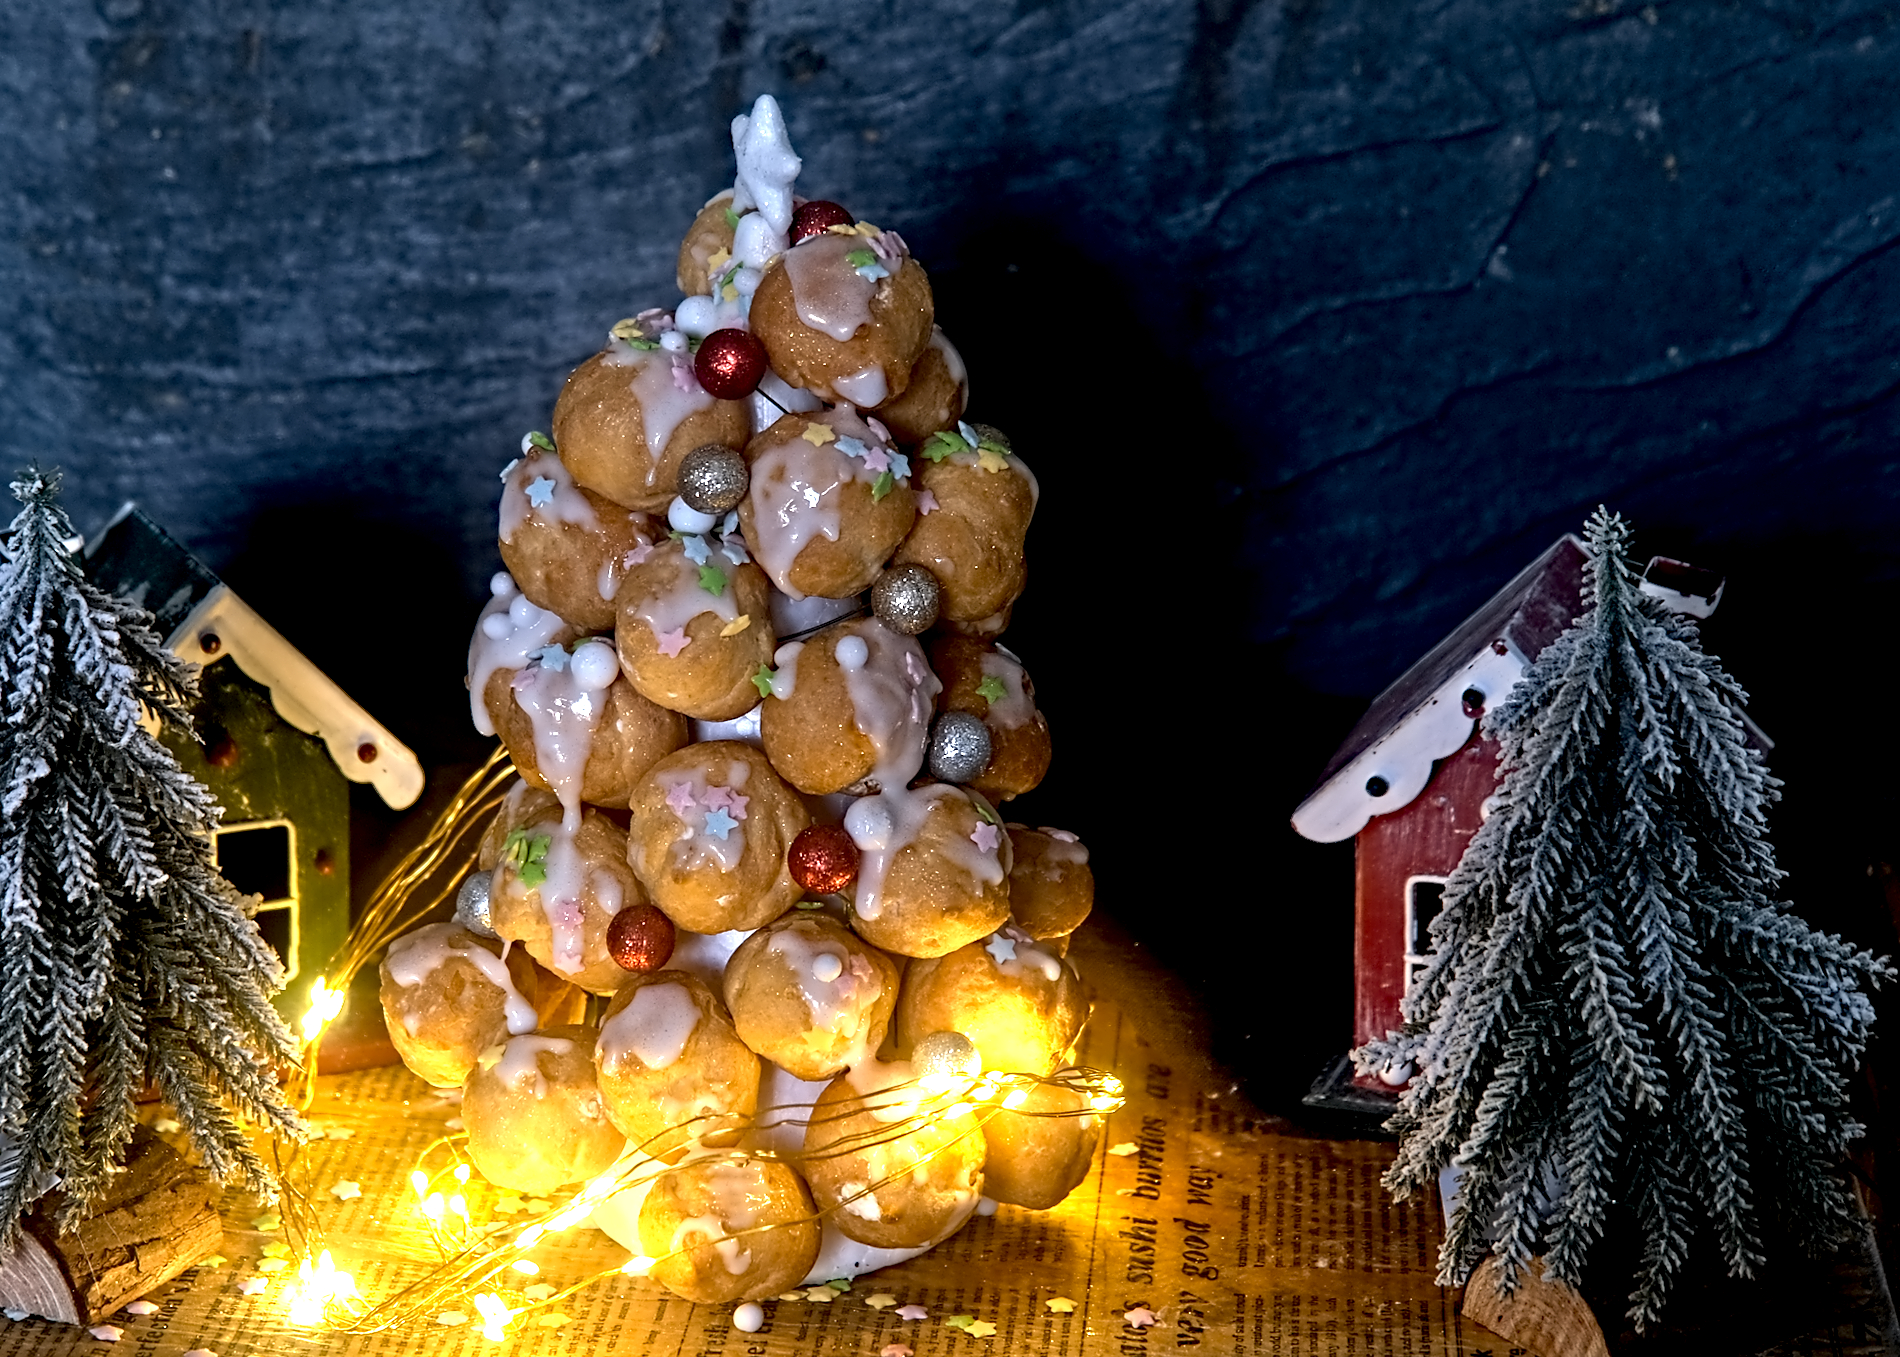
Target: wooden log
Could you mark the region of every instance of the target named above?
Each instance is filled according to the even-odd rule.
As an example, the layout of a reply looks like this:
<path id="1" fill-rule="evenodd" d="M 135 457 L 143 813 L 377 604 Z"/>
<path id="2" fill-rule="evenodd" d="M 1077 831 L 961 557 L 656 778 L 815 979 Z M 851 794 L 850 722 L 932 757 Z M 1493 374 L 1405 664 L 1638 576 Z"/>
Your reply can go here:
<path id="1" fill-rule="evenodd" d="M 1545 1275 L 1542 1258 L 1535 1258 L 1520 1272 L 1516 1289 L 1510 1296 L 1499 1295 L 1497 1283 L 1499 1265 L 1495 1256 L 1487 1255 L 1467 1281 L 1462 1306 L 1462 1315 L 1539 1357 L 1608 1357 L 1608 1347 L 1600 1325 L 1583 1297 L 1572 1287 Z"/>
<path id="2" fill-rule="evenodd" d="M 114 1177 L 106 1194 L 84 1218 L 63 1233 L 54 1224 L 61 1197 L 56 1191 L 41 1200 L 22 1222 L 23 1236 L 18 1243 L 0 1254 L 0 1306 L 24 1310 L 58 1321 L 93 1326 L 139 1296 L 172 1279 L 215 1250 L 222 1239 L 216 1186 L 207 1173 L 186 1161 L 148 1128 L 140 1127 L 128 1148 L 124 1172 Z"/>

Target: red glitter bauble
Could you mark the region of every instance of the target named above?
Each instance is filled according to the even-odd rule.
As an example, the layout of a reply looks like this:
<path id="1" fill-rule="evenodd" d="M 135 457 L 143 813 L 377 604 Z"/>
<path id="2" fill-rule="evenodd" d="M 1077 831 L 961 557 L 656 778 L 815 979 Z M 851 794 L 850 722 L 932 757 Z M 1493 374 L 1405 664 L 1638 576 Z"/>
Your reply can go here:
<path id="1" fill-rule="evenodd" d="M 852 226 L 855 221 L 853 215 L 838 203 L 827 200 L 811 200 L 794 209 L 789 234 L 790 242 L 794 245 L 809 237 L 821 234 L 834 225 Z"/>
<path id="2" fill-rule="evenodd" d="M 842 824 L 811 825 L 796 836 L 788 852 L 788 865 L 794 880 L 806 890 L 816 894 L 831 894 L 842 890 L 856 878 L 860 862 L 860 851 Z"/>
<path id="3" fill-rule="evenodd" d="M 749 332 L 734 327 L 712 332 L 702 340 L 694 359 L 694 372 L 701 386 L 716 398 L 727 400 L 743 399 L 754 391 L 768 369 L 767 355 L 761 342 Z"/>
<path id="4" fill-rule="evenodd" d="M 676 936 L 674 924 L 662 911 L 650 904 L 640 904 L 623 909 L 613 917 L 607 932 L 608 951 L 617 964 L 628 971 L 644 973 L 657 970 L 664 966 L 674 952 Z"/>

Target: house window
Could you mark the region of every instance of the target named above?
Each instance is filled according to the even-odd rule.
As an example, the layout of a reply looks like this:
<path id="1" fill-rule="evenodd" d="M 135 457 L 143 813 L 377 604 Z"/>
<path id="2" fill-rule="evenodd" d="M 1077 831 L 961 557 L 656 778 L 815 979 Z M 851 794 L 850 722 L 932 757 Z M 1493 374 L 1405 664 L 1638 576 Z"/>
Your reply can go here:
<path id="1" fill-rule="evenodd" d="M 219 871 L 238 891 L 263 898 L 254 917 L 265 940 L 277 951 L 285 966 L 287 980 L 296 976 L 299 933 L 299 903 L 297 891 L 295 826 L 287 819 L 224 825 L 215 832 L 214 842 Z"/>
<path id="2" fill-rule="evenodd" d="M 1440 912 L 1446 878 L 1441 876 L 1412 876 L 1405 882 L 1405 971 L 1407 996 L 1432 958 L 1431 923 Z"/>

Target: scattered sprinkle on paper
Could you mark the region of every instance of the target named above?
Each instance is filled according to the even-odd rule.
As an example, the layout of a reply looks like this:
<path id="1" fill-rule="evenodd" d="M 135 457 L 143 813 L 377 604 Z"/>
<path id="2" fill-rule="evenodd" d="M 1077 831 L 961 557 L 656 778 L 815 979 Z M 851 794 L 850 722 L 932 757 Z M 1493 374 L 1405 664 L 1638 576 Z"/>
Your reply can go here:
<path id="1" fill-rule="evenodd" d="M 436 1090 L 433 1095 L 439 1101 L 453 1105 L 459 1105 L 463 1099 L 463 1090 L 459 1088 Z"/>
<path id="2" fill-rule="evenodd" d="M 852 1282 L 847 1278 L 835 1278 L 824 1284 L 837 1292 L 845 1292 L 852 1290 Z"/>
<path id="3" fill-rule="evenodd" d="M 529 1299 L 535 1301 L 543 1301 L 554 1295 L 556 1289 L 553 1285 L 543 1282 L 537 1282 L 524 1288 L 523 1293 Z"/>
<path id="4" fill-rule="evenodd" d="M 254 1229 L 267 1232 L 281 1229 L 282 1225 L 281 1216 L 276 1212 L 267 1212 L 253 1218 L 250 1223 Z"/>
<path id="5" fill-rule="evenodd" d="M 835 1299 L 837 1294 L 827 1286 L 820 1286 L 807 1289 L 804 1296 L 807 1300 L 818 1303 L 826 1303 Z"/>
<path id="6" fill-rule="evenodd" d="M 359 1199 L 363 1194 L 359 1183 L 351 1180 L 340 1180 L 330 1188 L 330 1192 L 340 1201 L 347 1201 Z"/>
<path id="7" fill-rule="evenodd" d="M 907 1345 L 899 1343 L 888 1344 L 881 1349 L 879 1357 L 913 1357 L 913 1349 Z"/>
<path id="8" fill-rule="evenodd" d="M 969 1336 L 977 1338 L 986 1338 L 994 1335 L 997 1331 L 996 1326 L 991 1322 L 979 1320 L 975 1320 L 963 1327 Z"/>
<path id="9" fill-rule="evenodd" d="M 800 1301 L 805 1299 L 805 1293 L 801 1291 L 781 1293 L 776 1299 L 782 1302 L 791 1302 Z"/>
<path id="10" fill-rule="evenodd" d="M 193 1266 L 200 1268 L 213 1268 L 225 1265 L 229 1261 L 226 1256 L 219 1254 L 212 1254 L 201 1260 Z"/>
<path id="11" fill-rule="evenodd" d="M 1152 1310 L 1145 1306 L 1138 1306 L 1124 1312 L 1124 1320 L 1127 1325 L 1137 1329 L 1141 1329 L 1154 1326 L 1158 1323 L 1158 1318 Z"/>
<path id="12" fill-rule="evenodd" d="M 171 1134 L 179 1132 L 182 1128 L 181 1123 L 173 1118 L 167 1117 L 155 1120 L 152 1124 L 152 1129 L 158 1134 Z"/>
<path id="13" fill-rule="evenodd" d="M 278 1257 L 261 1259 L 257 1265 L 257 1272 L 264 1274 L 274 1274 L 286 1270 L 289 1264 L 287 1259 Z"/>
<path id="14" fill-rule="evenodd" d="M 916 1304 L 908 1304 L 897 1309 L 895 1313 L 899 1318 L 910 1321 L 918 1321 L 927 1317 L 927 1311 L 924 1306 Z"/>
<path id="15" fill-rule="evenodd" d="M 185 1352 L 181 1357 L 219 1357 L 214 1351 L 204 1348 L 195 1348 Z"/>
<path id="16" fill-rule="evenodd" d="M 532 1197 L 525 1200 L 526 1208 L 531 1212 L 538 1214 L 547 1212 L 553 1208 L 553 1201 L 543 1197 Z"/>
<path id="17" fill-rule="evenodd" d="M 117 1343 L 123 1336 L 123 1330 L 117 1326 L 106 1324 L 91 1327 L 88 1331 L 93 1337 L 103 1342 Z"/>
<path id="18" fill-rule="evenodd" d="M 539 1317 L 534 1322 L 538 1327 L 557 1328 L 570 1323 L 570 1317 L 562 1313 L 554 1312 Z"/>
<path id="19" fill-rule="evenodd" d="M 130 1302 L 124 1308 L 128 1314 L 141 1317 L 158 1313 L 159 1306 L 143 1299 Z"/>
<path id="20" fill-rule="evenodd" d="M 865 1298 L 866 1305 L 879 1310 L 893 1306 L 897 1303 L 895 1296 L 887 1293 L 876 1293 Z"/>
<path id="21" fill-rule="evenodd" d="M 523 1199 L 517 1195 L 510 1194 L 498 1198 L 493 1207 L 494 1213 L 498 1215 L 516 1215 L 526 1209 Z"/>
<path id="22" fill-rule="evenodd" d="M 722 638 L 737 635 L 751 626 L 751 619 L 749 613 L 740 615 L 733 621 L 725 626 L 720 633 Z"/>
<path id="23" fill-rule="evenodd" d="M 1051 1312 L 1061 1314 L 1069 1314 L 1075 1311 L 1077 1302 L 1070 1298 L 1058 1296 L 1045 1300 L 1045 1305 Z"/>
<path id="24" fill-rule="evenodd" d="M 943 1320 L 943 1324 L 947 1327 L 962 1329 L 966 1329 L 975 1322 L 974 1316 L 966 1314 L 955 1314 Z"/>
<path id="25" fill-rule="evenodd" d="M 436 1317 L 436 1322 L 440 1325 L 447 1327 L 454 1327 L 463 1325 L 467 1323 L 467 1314 L 457 1311 L 440 1312 Z"/>
<path id="26" fill-rule="evenodd" d="M 262 1255 L 267 1258 L 288 1258 L 291 1253 L 290 1247 L 282 1241 L 273 1240 L 265 1244 L 262 1250 Z"/>
<path id="27" fill-rule="evenodd" d="M 242 1279 L 238 1285 L 238 1293 L 249 1296 L 254 1296 L 265 1292 L 268 1287 L 268 1283 L 264 1278 L 255 1276 Z"/>
<path id="28" fill-rule="evenodd" d="M 1125 1157 L 1137 1154 L 1140 1146 L 1135 1142 L 1122 1142 L 1110 1147 L 1106 1153 L 1111 1155 Z"/>
<path id="29" fill-rule="evenodd" d="M 0 1312 L 9 1320 L 17 1321 L 26 1319 L 30 1317 L 30 1312 L 23 1309 L 9 1307 Z"/>

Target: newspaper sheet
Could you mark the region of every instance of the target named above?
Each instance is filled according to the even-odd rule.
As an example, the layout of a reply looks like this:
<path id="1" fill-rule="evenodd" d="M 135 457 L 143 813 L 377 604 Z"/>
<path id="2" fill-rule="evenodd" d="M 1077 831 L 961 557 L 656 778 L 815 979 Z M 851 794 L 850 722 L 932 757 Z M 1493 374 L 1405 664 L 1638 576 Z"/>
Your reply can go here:
<path id="1" fill-rule="evenodd" d="M 1433 1284 L 1433 1260 L 1441 1228 L 1435 1203 L 1395 1204 L 1377 1182 L 1392 1150 L 1380 1142 L 1304 1138 L 1251 1111 L 1206 1059 L 1168 1003 L 1141 1001 L 1153 977 L 1115 974 L 1117 950 L 1096 944 L 1082 963 L 1097 998 L 1079 1061 L 1115 1071 L 1127 1084 L 1128 1104 L 1111 1118 L 1091 1177 L 1054 1211 L 1002 1207 L 919 1259 L 863 1277 L 833 1299 L 768 1300 L 764 1328 L 748 1335 L 732 1327 L 733 1306 L 694 1306 L 634 1277 L 616 1277 L 518 1319 L 504 1345 L 520 1357 L 579 1353 L 652 1357 L 875 1357 L 893 1344 L 918 1356 L 1039 1353 L 1054 1357 L 1158 1357 L 1162 1354 L 1300 1357 L 1520 1353 L 1457 1315 L 1457 1295 Z M 419 1153 L 454 1127 L 459 1108 L 398 1067 L 324 1078 L 311 1115 L 324 1136 L 301 1152 L 301 1176 L 335 1258 L 373 1301 L 414 1280 L 437 1256 L 407 1180 Z M 224 1357 L 310 1352 L 468 1357 L 498 1352 L 466 1305 L 402 1329 L 354 1337 L 288 1323 L 280 1227 L 235 1193 L 227 1198 L 224 1262 L 194 1270 L 151 1296 L 156 1314 L 115 1318 L 124 1357 L 168 1357 L 203 1348 Z M 538 1247 L 539 1277 L 515 1276 L 511 1290 L 567 1283 L 620 1264 L 627 1255 L 597 1230 L 574 1229 Z M 0 1324 L 0 1357 L 105 1350 L 84 1330 L 30 1319 Z M 496 1200 L 478 1181 L 469 1188 L 470 1209 L 479 1224 Z M 944 1322 L 969 1315 L 981 1337 Z"/>

